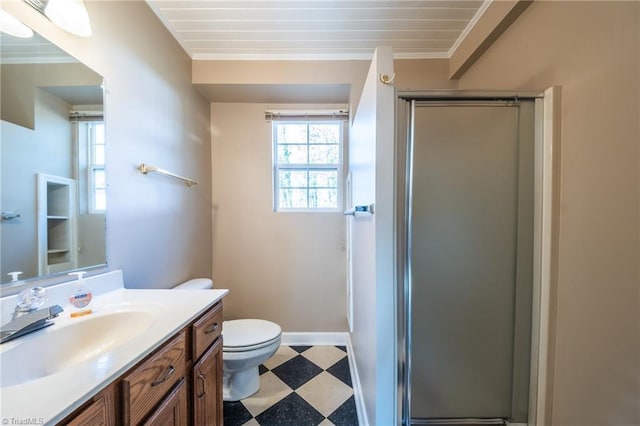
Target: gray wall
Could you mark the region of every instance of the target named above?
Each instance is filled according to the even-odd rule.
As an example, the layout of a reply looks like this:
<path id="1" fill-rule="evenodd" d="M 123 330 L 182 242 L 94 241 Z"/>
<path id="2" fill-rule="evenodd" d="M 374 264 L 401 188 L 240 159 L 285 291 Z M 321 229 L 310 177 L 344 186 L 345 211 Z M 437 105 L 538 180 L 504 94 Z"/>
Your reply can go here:
<path id="1" fill-rule="evenodd" d="M 168 287 L 180 281 L 197 276 L 211 276 L 211 188 L 209 106 L 193 88 L 191 82 L 191 60 L 171 36 L 144 2 L 109 1 L 105 2 L 86 2 L 93 31 L 91 38 L 79 38 L 63 32 L 23 2 L 4 4 L 2 7 L 105 77 L 107 91 L 105 101 L 108 189 L 107 234 L 107 256 L 110 268 L 123 269 L 126 286 L 134 288 Z M 189 188 L 180 182 L 154 175 L 143 176 L 135 169 L 143 161 L 201 181 L 200 185 Z"/>

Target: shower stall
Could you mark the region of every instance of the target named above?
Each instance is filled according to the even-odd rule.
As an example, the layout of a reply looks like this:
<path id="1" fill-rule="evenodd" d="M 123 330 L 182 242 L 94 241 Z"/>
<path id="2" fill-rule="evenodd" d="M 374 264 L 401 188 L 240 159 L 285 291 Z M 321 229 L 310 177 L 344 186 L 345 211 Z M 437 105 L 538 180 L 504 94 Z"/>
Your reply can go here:
<path id="1" fill-rule="evenodd" d="M 529 416 L 532 339 L 532 315 L 534 302 L 536 127 L 534 97 L 454 97 L 400 96 L 396 104 L 397 128 L 397 208 L 399 328 L 399 410 L 402 424 L 526 424 Z"/>

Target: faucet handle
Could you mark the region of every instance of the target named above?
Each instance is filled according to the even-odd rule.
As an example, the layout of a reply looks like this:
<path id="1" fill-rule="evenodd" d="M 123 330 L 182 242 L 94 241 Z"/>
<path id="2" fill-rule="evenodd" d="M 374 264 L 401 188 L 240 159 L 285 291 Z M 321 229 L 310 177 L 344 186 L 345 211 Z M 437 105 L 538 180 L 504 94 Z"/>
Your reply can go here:
<path id="1" fill-rule="evenodd" d="M 19 271 L 13 271 L 15 272 L 10 272 L 6 275 L 8 275 L 11 277 L 11 281 L 12 283 L 20 281 L 19 280 L 19 275 L 23 274 L 23 272 Z"/>
<path id="2" fill-rule="evenodd" d="M 42 287 L 32 287 L 34 288 L 27 289 L 20 292 L 17 298 L 17 309 L 24 310 L 34 310 L 39 308 L 45 304 L 47 299 L 46 294 L 46 290 Z"/>

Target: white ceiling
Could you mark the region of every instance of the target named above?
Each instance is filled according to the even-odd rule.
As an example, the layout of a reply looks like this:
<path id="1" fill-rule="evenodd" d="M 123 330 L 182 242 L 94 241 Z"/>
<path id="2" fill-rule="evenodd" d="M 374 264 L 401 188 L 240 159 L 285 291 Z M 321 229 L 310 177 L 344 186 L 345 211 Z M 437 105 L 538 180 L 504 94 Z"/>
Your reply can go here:
<path id="1" fill-rule="evenodd" d="M 370 59 L 376 46 L 392 46 L 396 58 L 448 58 L 488 5 L 490 0 L 252 0 L 147 0 L 148 4 L 189 55 L 194 59 Z"/>
<path id="2" fill-rule="evenodd" d="M 79 61 L 46 39 L 36 33 L 30 38 L 18 38 L 0 32 L 0 64 L 45 64 L 78 63 Z M 100 85 L 74 85 L 72 86 L 40 86 L 39 88 L 48 92 L 72 105 L 95 105 L 103 103 L 103 91 Z"/>
<path id="3" fill-rule="evenodd" d="M 30 38 L 22 38 L 16 37 L 0 32 L 0 63 L 6 64 L 35 63 L 68 63 L 79 62 L 74 58 L 55 45 L 36 33 Z"/>

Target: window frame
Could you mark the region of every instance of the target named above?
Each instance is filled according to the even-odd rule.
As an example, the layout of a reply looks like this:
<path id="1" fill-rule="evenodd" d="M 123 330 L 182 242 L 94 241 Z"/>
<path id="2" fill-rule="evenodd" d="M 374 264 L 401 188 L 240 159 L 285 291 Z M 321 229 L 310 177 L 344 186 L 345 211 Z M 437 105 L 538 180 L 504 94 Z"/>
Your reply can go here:
<path id="1" fill-rule="evenodd" d="M 345 142 L 345 120 L 338 118 L 334 119 L 322 118 L 315 119 L 311 116 L 308 116 L 303 119 L 289 118 L 284 117 L 280 119 L 272 121 L 272 191 L 273 211 L 276 213 L 329 213 L 342 212 L 343 200 L 344 176 L 343 170 Z M 308 126 L 316 124 L 335 124 L 339 126 L 338 157 L 338 164 L 315 164 L 309 162 L 309 150 L 307 150 L 307 163 L 288 163 L 282 164 L 278 162 L 278 145 L 298 145 L 313 146 L 314 144 L 309 142 L 309 134 L 308 130 L 306 143 L 293 144 L 279 144 L 277 139 L 278 131 L 278 125 L 285 124 L 304 124 Z M 336 184 L 337 200 L 336 207 L 280 207 L 279 192 L 280 194 L 279 173 L 280 170 L 313 171 L 320 171 L 324 170 L 336 172 Z M 307 194 L 309 189 L 318 188 L 323 187 L 316 187 L 306 186 Z"/>

